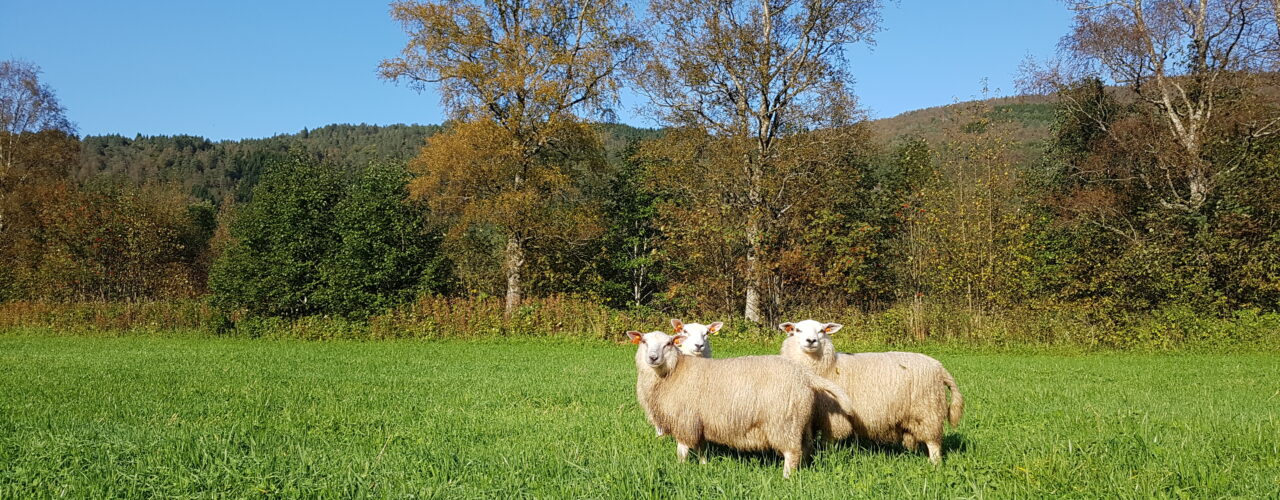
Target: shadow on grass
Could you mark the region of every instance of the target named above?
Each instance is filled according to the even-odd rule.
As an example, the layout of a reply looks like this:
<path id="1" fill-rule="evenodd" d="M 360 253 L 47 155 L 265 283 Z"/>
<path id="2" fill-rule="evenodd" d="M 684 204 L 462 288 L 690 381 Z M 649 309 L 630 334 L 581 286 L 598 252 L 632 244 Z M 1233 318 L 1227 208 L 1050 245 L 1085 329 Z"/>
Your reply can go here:
<path id="1" fill-rule="evenodd" d="M 709 443 L 704 448 L 704 453 L 709 460 L 719 456 L 725 456 L 740 462 L 761 466 L 771 466 L 781 467 L 783 463 L 782 455 L 771 450 L 751 451 L 745 451 L 737 450 L 717 444 Z M 691 455 L 690 462 L 697 461 Z"/>
<path id="2" fill-rule="evenodd" d="M 893 456 L 905 454 L 915 454 L 925 457 L 929 455 L 925 444 L 919 443 L 914 451 L 908 450 L 900 444 L 885 444 L 852 438 L 834 443 L 822 441 L 815 444 L 815 450 L 832 449 L 847 449 L 852 453 L 869 453 L 887 456 Z M 969 439 L 962 433 L 952 432 L 944 436 L 942 444 L 944 460 L 946 456 L 955 453 L 965 453 L 969 447 Z"/>
<path id="3" fill-rule="evenodd" d="M 814 452 L 822 450 L 846 450 L 850 453 L 869 453 L 887 456 L 893 456 L 905 454 L 916 454 L 927 461 L 927 448 L 921 443 L 916 451 L 908 451 L 903 446 L 895 444 L 883 444 L 852 438 L 834 443 L 821 440 L 815 441 L 812 451 L 806 461 L 811 460 Z M 771 450 L 757 451 L 742 451 L 709 442 L 702 451 L 709 460 L 721 456 L 728 457 L 734 460 L 761 466 L 783 466 L 783 461 L 781 455 Z M 955 453 L 963 454 L 968 450 L 970 441 L 964 434 L 952 432 L 943 437 L 943 454 L 945 463 L 946 456 Z M 696 463 L 697 455 L 691 452 L 689 460 Z"/>

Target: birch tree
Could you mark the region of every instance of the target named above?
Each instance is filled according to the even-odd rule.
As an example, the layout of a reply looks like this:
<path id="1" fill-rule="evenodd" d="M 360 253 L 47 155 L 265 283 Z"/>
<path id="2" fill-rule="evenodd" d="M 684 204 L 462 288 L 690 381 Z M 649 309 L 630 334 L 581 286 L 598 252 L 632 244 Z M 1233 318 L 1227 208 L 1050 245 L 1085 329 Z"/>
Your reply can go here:
<path id="1" fill-rule="evenodd" d="M 452 202 L 446 211 L 465 216 L 453 218 L 458 224 L 485 222 L 497 225 L 506 235 L 503 263 L 506 284 L 505 305 L 509 316 L 521 301 L 527 247 L 543 232 L 522 222 L 552 217 L 543 200 L 562 208 L 564 165 L 554 161 L 558 138 L 579 136 L 573 130 L 583 113 L 608 114 L 621 84 L 620 76 L 641 45 L 625 4 L 612 0 L 439 0 L 422 2 L 402 1 L 393 3 L 391 13 L 410 37 L 400 56 L 382 61 L 379 72 L 384 79 L 406 82 L 417 89 L 436 89 L 450 117 L 458 121 L 473 123 L 462 128 L 465 138 L 436 140 L 432 144 L 470 147 L 472 138 L 485 136 L 502 142 L 484 144 L 495 151 L 490 159 L 472 159 L 456 164 L 428 151 L 415 164 L 430 171 L 418 171 L 428 179 L 414 184 L 420 197 Z M 543 212 L 529 217 L 520 216 L 488 218 L 480 207 L 499 207 L 501 200 L 519 200 L 519 210 Z M 449 190 L 449 186 L 484 184 L 484 188 L 458 196 Z M 501 213 L 515 212 L 516 205 L 507 205 Z"/>
<path id="2" fill-rule="evenodd" d="M 766 238 L 776 220 L 789 210 L 791 180 L 777 168 L 784 140 L 814 129 L 845 127 L 856 119 L 856 106 L 843 53 L 847 45 L 869 41 L 878 24 L 879 0 L 744 1 L 682 0 L 653 0 L 649 4 L 652 21 L 651 42 L 654 48 L 638 81 L 660 115 L 671 126 L 702 128 L 736 154 L 735 169 L 742 182 L 728 187 L 742 191 L 730 201 L 732 218 L 745 246 L 743 316 L 752 321 L 761 321 L 766 275 L 762 262 Z M 807 149 L 793 140 L 790 147 Z"/>
<path id="3" fill-rule="evenodd" d="M 1258 0 L 1099 0 L 1068 2 L 1076 15 L 1072 31 L 1060 42 L 1064 60 L 1038 77 L 1060 91 L 1088 76 L 1100 76 L 1125 88 L 1159 120 L 1157 134 L 1139 138 L 1116 137 L 1125 142 L 1139 142 L 1156 162 L 1157 170 L 1140 173 L 1140 181 L 1160 195 L 1163 208 L 1199 214 L 1223 177 L 1237 166 L 1207 160 L 1207 150 L 1217 137 L 1244 129 L 1244 134 L 1231 140 L 1251 140 L 1280 132 L 1280 112 L 1256 109 L 1252 102 L 1266 71 L 1275 68 L 1277 36 L 1275 3 Z M 1082 111 L 1088 107 L 1068 100 L 1065 104 Z M 1098 126 L 1109 125 L 1099 117 Z M 1108 129 L 1107 134 L 1118 135 L 1118 131 Z"/>

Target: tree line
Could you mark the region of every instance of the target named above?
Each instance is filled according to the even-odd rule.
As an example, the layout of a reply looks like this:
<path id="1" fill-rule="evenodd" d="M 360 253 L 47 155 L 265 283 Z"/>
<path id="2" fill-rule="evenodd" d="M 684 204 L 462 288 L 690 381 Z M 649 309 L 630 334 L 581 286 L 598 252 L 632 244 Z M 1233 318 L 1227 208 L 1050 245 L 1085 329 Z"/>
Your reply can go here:
<path id="1" fill-rule="evenodd" d="M 1057 59 L 1025 65 L 1025 87 L 1052 96 L 1051 125 L 1042 140 L 1027 142 L 1010 108 L 980 101 L 952 107 L 938 137 L 878 137 L 859 112 L 845 47 L 871 41 L 879 25 L 877 1 L 743 2 L 650 2 L 642 22 L 623 2 L 518 1 L 393 3 L 392 14 L 409 36 L 403 52 L 380 63 L 382 78 L 438 92 L 451 120 L 439 127 L 335 126 L 262 140 L 215 143 L 195 137 L 77 137 L 50 90 L 36 82 L 37 67 L 6 62 L 4 96 L 42 93 L 41 120 L 5 118 L 0 181 L 0 296 L 7 299 L 125 300 L 204 296 L 225 308 L 285 317 L 325 314 L 365 317 L 425 294 L 503 298 L 510 315 L 530 296 L 570 295 L 614 307 L 734 315 L 758 322 L 819 307 L 894 308 L 948 307 L 993 314 L 1013 309 L 1070 310 L 1104 319 L 1173 307 L 1211 314 L 1280 307 L 1280 141 L 1280 100 L 1275 94 L 1280 47 L 1274 4 L 1261 2 L 1070 2 L 1077 16 Z M 624 86 L 647 96 L 661 131 L 608 124 Z"/>

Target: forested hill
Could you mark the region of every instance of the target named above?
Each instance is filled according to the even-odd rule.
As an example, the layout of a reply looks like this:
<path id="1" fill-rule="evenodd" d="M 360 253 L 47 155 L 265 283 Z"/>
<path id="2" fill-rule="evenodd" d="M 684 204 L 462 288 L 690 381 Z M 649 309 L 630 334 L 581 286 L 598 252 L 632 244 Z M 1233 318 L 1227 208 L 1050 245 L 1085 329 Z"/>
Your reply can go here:
<path id="1" fill-rule="evenodd" d="M 947 131 L 956 125 L 968 122 L 966 110 L 974 110 L 984 114 L 993 121 L 1011 124 L 1012 139 L 1020 143 L 1036 143 L 1049 138 L 1051 128 L 1056 118 L 1056 111 L 1051 96 L 1025 95 L 1021 96 L 1002 97 L 963 102 L 908 111 L 893 117 L 874 120 L 870 122 L 871 129 L 878 142 L 885 143 L 907 136 L 919 137 L 936 146 L 946 139 Z"/>
<path id="2" fill-rule="evenodd" d="M 385 126 L 336 124 L 290 134 L 283 134 L 268 138 L 214 142 L 202 137 L 186 135 L 125 137 L 118 135 L 86 136 L 81 140 L 81 156 L 75 177 L 82 181 L 110 178 L 137 183 L 157 182 L 178 183 L 198 198 L 217 203 L 232 194 L 239 202 L 247 200 L 265 166 L 294 151 L 301 151 L 317 159 L 356 169 L 377 161 L 404 162 L 416 155 L 427 137 L 443 129 L 438 125 L 391 125 Z M 657 136 L 658 131 L 617 124 L 601 124 L 603 144 L 611 159 L 616 159 L 630 141 Z"/>
<path id="3" fill-rule="evenodd" d="M 179 184 L 195 197 L 215 203 L 233 195 L 237 201 L 246 201 L 265 166 L 296 149 L 321 160 L 357 169 L 376 161 L 404 162 L 416 155 L 427 137 L 441 130 L 441 125 L 365 125 L 335 124 L 268 138 L 218 141 L 190 135 L 138 136 L 130 138 L 119 135 L 85 136 L 81 142 L 81 156 L 75 177 L 81 181 L 110 178 L 133 183 L 162 182 Z M 1054 118 L 1053 106 L 1047 97 L 1019 96 L 965 102 L 911 111 L 893 117 L 871 121 L 870 126 L 879 144 L 888 144 L 901 137 L 910 136 L 923 138 L 935 147 L 945 140 L 948 130 L 960 123 L 956 117 L 963 115 L 965 107 L 980 108 L 994 120 L 1013 124 L 1015 142 L 1026 145 L 1035 144 L 1047 138 Z M 609 159 L 616 163 L 629 142 L 657 137 L 660 130 L 618 124 L 600 124 L 601 137 Z"/>

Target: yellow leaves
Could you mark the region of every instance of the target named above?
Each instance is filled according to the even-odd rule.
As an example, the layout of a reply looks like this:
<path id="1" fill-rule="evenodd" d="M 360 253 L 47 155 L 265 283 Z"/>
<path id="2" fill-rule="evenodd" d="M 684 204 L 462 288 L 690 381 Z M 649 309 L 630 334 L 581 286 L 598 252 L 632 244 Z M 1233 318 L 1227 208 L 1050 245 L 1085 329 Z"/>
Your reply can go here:
<path id="1" fill-rule="evenodd" d="M 417 175 L 409 185 L 411 197 L 427 201 L 434 211 L 455 212 L 457 203 L 493 190 L 496 184 L 515 175 L 515 168 L 520 164 L 521 156 L 511 135 L 490 121 L 474 121 L 457 124 L 449 130 L 430 137 L 418 156 L 409 162 L 409 170 Z"/>
<path id="2" fill-rule="evenodd" d="M 609 101 L 619 86 L 616 70 L 634 53 L 641 42 L 631 26 L 629 9 L 613 0 L 573 3 L 550 0 L 512 0 L 477 3 L 447 0 L 421 2 L 403 1 L 392 4 L 392 16 L 401 23 L 410 39 L 399 57 L 383 61 L 379 73 L 388 80 L 405 80 L 417 88 L 433 85 L 453 117 L 483 116 L 508 125 L 514 132 L 518 126 L 538 126 L 560 114 Z"/>
<path id="3" fill-rule="evenodd" d="M 431 137 L 418 156 L 410 161 L 410 169 L 415 175 L 409 186 L 412 197 L 426 202 L 435 214 L 448 219 L 451 226 L 450 238 L 465 236 L 468 227 L 475 224 L 492 225 L 532 237 L 555 236 L 576 241 L 599 231 L 594 208 L 581 194 L 579 185 L 584 179 L 577 173 L 589 173 L 603 165 L 601 146 L 594 132 L 583 124 L 567 119 L 559 119 L 542 127 L 543 137 L 519 137 L 492 120 L 476 120 L 458 123 L 446 131 Z"/>

